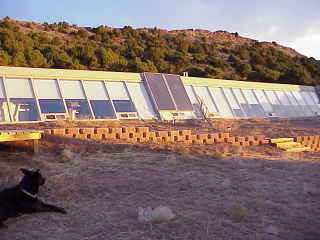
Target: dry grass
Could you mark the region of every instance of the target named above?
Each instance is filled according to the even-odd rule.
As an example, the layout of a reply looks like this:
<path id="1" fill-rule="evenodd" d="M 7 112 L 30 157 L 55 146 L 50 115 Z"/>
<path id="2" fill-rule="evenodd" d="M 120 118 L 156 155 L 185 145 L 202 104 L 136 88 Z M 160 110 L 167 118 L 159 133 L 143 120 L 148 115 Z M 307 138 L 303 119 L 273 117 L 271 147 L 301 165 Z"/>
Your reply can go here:
<path id="1" fill-rule="evenodd" d="M 20 217 L 8 220 L 9 229 L 1 231 L 1 240 L 22 239 L 121 239 L 125 240 L 158 239 L 289 239 L 319 239 L 320 233 L 318 227 L 320 219 L 319 201 L 320 193 L 317 187 L 320 168 L 320 157 L 314 153 L 300 155 L 296 160 L 283 155 L 259 155 L 261 148 L 257 147 L 243 152 L 242 157 L 238 154 L 227 156 L 232 150 L 222 144 L 206 146 L 207 155 L 194 154 L 194 150 L 205 146 L 190 147 L 187 155 L 171 152 L 165 149 L 146 150 L 137 146 L 121 144 L 120 145 L 67 142 L 55 149 L 56 142 L 42 142 L 42 147 L 45 151 L 38 155 L 21 152 L 0 151 L 0 176 L 2 180 L 2 187 L 11 185 L 19 180 L 20 174 L 18 170 L 20 167 L 41 168 L 48 180 L 46 185 L 40 192 L 40 196 L 50 202 L 66 207 L 69 213 L 67 216 L 48 213 Z M 177 216 L 175 220 L 158 224 L 150 224 L 138 223 L 137 207 L 156 207 L 161 205 L 170 207 Z M 214 151 L 225 153 L 223 157 L 214 159 L 210 157 Z M 60 161 L 65 156 L 74 158 L 70 161 Z M 61 146 L 68 149 L 65 154 L 61 150 Z M 305 162 L 305 158 L 314 160 Z"/>

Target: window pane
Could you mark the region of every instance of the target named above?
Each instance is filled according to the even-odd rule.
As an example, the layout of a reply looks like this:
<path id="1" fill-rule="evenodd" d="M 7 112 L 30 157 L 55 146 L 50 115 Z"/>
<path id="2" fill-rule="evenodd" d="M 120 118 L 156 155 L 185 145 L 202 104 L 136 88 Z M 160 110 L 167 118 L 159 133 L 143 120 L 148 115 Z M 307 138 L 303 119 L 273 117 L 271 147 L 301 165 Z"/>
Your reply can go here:
<path id="1" fill-rule="evenodd" d="M 8 97 L 15 98 L 34 98 L 31 86 L 29 79 L 19 79 L 7 78 L 6 81 L 7 91 Z"/>
<path id="2" fill-rule="evenodd" d="M 34 80 L 34 86 L 37 93 L 38 98 L 41 99 L 59 99 L 61 98 L 60 95 L 57 82 L 55 81 L 57 80 L 44 79 L 40 79 L 42 80 Z"/>
<path id="3" fill-rule="evenodd" d="M 189 86 L 185 85 L 185 88 L 192 105 L 197 117 L 202 117 L 201 108 L 200 110 L 200 105 L 192 88 L 192 86 Z"/>
<path id="4" fill-rule="evenodd" d="M 8 105 L 5 99 L 0 99 L 0 122 L 6 122 L 10 121 L 10 116 L 8 110 Z"/>
<path id="5" fill-rule="evenodd" d="M 227 99 L 229 102 L 232 108 L 235 115 L 235 117 L 239 117 L 241 118 L 245 117 L 243 112 L 242 111 L 233 94 L 233 93 L 230 88 L 223 88 L 223 90 Z"/>
<path id="6" fill-rule="evenodd" d="M 207 109 L 208 109 L 209 113 L 217 113 L 218 111 L 209 94 L 208 88 L 206 87 L 194 87 L 194 89 L 196 93 L 196 98 L 199 99 L 199 103 L 201 106 L 201 101 L 204 104 Z"/>
<path id="7" fill-rule="evenodd" d="M 104 84 L 104 82 L 100 81 L 83 81 L 83 83 L 88 99 L 95 100 L 109 100 L 108 98 Z"/>
<path id="8" fill-rule="evenodd" d="M 110 96 L 111 100 L 129 100 L 129 97 L 127 93 L 124 85 L 123 82 L 108 82 L 107 85 L 108 92 Z"/>
<path id="9" fill-rule="evenodd" d="M 113 103 L 115 107 L 117 113 L 118 112 L 136 112 L 136 111 L 131 101 L 127 100 L 113 100 Z"/>
<path id="10" fill-rule="evenodd" d="M 91 100 L 90 102 L 96 119 L 102 119 L 111 118 L 115 118 L 115 114 L 112 107 L 111 101 L 107 100 Z"/>
<path id="11" fill-rule="evenodd" d="M 233 116 L 233 114 L 223 94 L 222 89 L 218 88 L 209 88 L 210 91 L 213 99 L 214 99 L 215 103 L 218 108 L 219 113 L 220 111 L 221 116 L 226 117 L 232 118 Z"/>
<path id="12" fill-rule="evenodd" d="M 39 120 L 39 115 L 36 107 L 36 103 L 34 99 L 11 98 L 10 101 L 9 106 L 13 119 L 13 121 L 35 121 Z"/>
<path id="13" fill-rule="evenodd" d="M 42 113 L 65 113 L 65 108 L 63 103 L 62 100 L 58 99 L 39 99 L 40 108 Z"/>
<path id="14" fill-rule="evenodd" d="M 63 97 L 67 99 L 85 99 L 84 93 L 82 88 L 81 83 L 79 80 L 61 80 L 60 83 L 61 88 Z"/>
<path id="15" fill-rule="evenodd" d="M 66 103 L 69 114 L 71 117 L 71 119 L 90 119 L 92 118 L 89 107 L 88 103 L 86 100 L 78 99 L 77 100 L 73 99 L 65 99 Z"/>
<path id="16" fill-rule="evenodd" d="M 144 119 L 151 119 L 156 118 L 151 102 L 143 84 L 144 83 L 127 83 L 127 86 L 133 101 L 136 107 L 140 117 Z"/>

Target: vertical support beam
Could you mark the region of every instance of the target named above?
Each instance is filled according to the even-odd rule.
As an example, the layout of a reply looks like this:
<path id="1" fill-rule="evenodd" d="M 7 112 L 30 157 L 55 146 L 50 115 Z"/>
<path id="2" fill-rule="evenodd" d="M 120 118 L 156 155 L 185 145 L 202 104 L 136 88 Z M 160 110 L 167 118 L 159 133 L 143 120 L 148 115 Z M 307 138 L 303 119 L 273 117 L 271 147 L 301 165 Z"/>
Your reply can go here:
<path id="1" fill-rule="evenodd" d="M 66 104 L 65 99 L 62 93 L 60 79 L 56 78 L 58 79 L 56 79 L 59 93 L 64 105 L 66 114 L 70 119 L 70 115 Z"/>
<path id="2" fill-rule="evenodd" d="M 32 88 L 33 95 L 35 99 L 38 112 L 40 120 L 42 121 L 44 120 L 42 116 L 42 112 L 40 107 L 39 100 L 36 87 L 35 88 L 34 79 L 32 78 L 29 79 L 31 86 L 31 90 Z"/>
<path id="3" fill-rule="evenodd" d="M 39 151 L 39 139 L 34 139 L 33 142 L 33 151 L 34 153 L 38 153 Z"/>
<path id="4" fill-rule="evenodd" d="M 93 119 L 95 119 L 95 115 L 92 108 L 90 101 L 88 98 L 87 94 L 84 87 L 83 80 L 80 80 L 82 90 L 85 96 L 87 103 L 89 107 L 90 112 Z"/>
<path id="5" fill-rule="evenodd" d="M 7 88 L 6 77 L 3 76 L 2 78 L 3 82 L 4 92 L 6 98 L 7 104 L 7 108 L 9 115 L 10 121 L 12 122 L 16 121 L 13 118 L 10 108 L 10 99 L 7 92 Z"/>
<path id="6" fill-rule="evenodd" d="M 108 90 L 106 81 L 103 81 L 105 89 L 107 96 L 110 101 L 115 115 L 115 119 L 119 120 L 117 114 L 113 101 L 110 97 Z"/>
<path id="7" fill-rule="evenodd" d="M 134 101 L 133 101 L 130 93 L 128 89 L 126 81 L 123 81 L 124 86 L 127 94 L 136 111 L 138 118 L 139 119 L 141 120 L 143 118 L 141 118 L 136 106 L 135 105 Z"/>

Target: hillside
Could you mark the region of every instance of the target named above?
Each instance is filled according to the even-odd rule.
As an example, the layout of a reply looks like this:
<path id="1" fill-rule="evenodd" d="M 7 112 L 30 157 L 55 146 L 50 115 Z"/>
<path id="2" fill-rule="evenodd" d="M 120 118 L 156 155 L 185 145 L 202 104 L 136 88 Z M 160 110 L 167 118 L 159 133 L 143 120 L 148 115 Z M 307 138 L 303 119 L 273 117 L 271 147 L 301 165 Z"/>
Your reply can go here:
<path id="1" fill-rule="evenodd" d="M 54 24 L 15 21 L 7 17 L 0 21 L 0 65 L 37 67 L 115 71 L 138 72 L 161 72 L 179 74 L 187 71 L 191 76 L 269 82 L 315 85 L 320 83 L 320 62 L 312 58 L 308 58 L 300 54 L 293 49 L 282 46 L 274 42 L 264 42 L 242 37 L 237 33 L 231 33 L 224 31 L 211 32 L 206 30 L 194 29 L 168 31 L 155 28 L 134 29 L 128 25 L 122 28 L 113 28 L 102 25 L 96 28 L 86 27 L 79 27 L 65 22 L 53 23 Z"/>

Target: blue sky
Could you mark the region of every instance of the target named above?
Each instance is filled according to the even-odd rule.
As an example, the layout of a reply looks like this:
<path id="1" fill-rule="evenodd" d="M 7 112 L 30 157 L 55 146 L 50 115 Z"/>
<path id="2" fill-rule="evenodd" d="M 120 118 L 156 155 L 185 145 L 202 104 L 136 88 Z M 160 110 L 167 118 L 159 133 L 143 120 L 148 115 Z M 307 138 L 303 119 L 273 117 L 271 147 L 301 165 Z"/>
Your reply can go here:
<path id="1" fill-rule="evenodd" d="M 7 16 L 19 20 L 51 23 L 60 21 L 64 21 L 81 26 L 95 27 L 101 25 L 105 25 L 113 27 L 121 27 L 129 25 L 135 28 L 148 27 L 156 27 L 170 30 L 175 29 L 198 28 L 212 31 L 221 30 L 232 32 L 238 32 L 241 36 L 248 37 L 262 41 L 275 41 L 283 45 L 294 48 L 299 52 L 309 57 L 313 57 L 320 60 L 320 0 L 239 0 L 162 0 L 158 1 L 148 0 L 119 0 L 115 1 L 105 0 L 0 0 L 0 18 Z"/>

